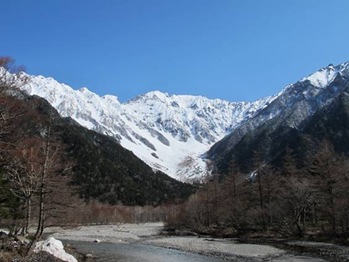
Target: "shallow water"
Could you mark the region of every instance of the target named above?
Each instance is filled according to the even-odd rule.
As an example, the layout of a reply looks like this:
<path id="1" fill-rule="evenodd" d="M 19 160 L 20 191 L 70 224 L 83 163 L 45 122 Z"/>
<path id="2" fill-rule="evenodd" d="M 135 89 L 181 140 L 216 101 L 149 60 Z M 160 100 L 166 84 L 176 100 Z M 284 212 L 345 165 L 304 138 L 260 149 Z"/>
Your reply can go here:
<path id="1" fill-rule="evenodd" d="M 133 243 L 109 243 L 103 242 L 99 243 L 79 241 L 64 241 L 64 243 L 68 243 L 76 249 L 80 253 L 93 255 L 93 261 L 99 261 L 97 262 L 107 261 L 138 262 L 212 262 L 219 262 L 224 260 L 216 258 L 170 249 L 152 246 Z"/>

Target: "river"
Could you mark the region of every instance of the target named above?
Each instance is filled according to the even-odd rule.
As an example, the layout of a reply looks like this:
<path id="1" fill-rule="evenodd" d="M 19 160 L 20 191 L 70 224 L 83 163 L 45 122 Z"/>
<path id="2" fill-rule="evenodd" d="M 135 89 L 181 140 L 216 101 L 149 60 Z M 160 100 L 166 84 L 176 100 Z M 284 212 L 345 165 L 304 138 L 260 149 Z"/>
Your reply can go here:
<path id="1" fill-rule="evenodd" d="M 74 247 L 75 251 L 80 254 L 89 254 L 93 257 L 83 259 L 83 261 L 90 262 L 160 262 L 219 262 L 224 261 L 255 262 L 260 262 L 264 261 L 273 262 L 325 262 L 328 260 L 306 256 L 285 253 L 278 256 L 270 257 L 245 257 L 241 256 L 231 257 L 226 257 L 226 259 L 215 258 L 215 257 L 203 255 L 161 247 L 154 246 L 135 243 L 114 243 L 102 242 L 98 243 L 86 241 L 81 241 L 65 240 L 64 243 Z"/>
<path id="2" fill-rule="evenodd" d="M 130 262 L 170 262 L 219 262 L 224 260 L 216 258 L 170 249 L 147 245 L 131 243 L 98 243 L 82 241 L 63 241 L 74 247 L 78 253 L 86 254 L 90 254 L 94 257 L 90 260 L 100 262 L 111 262 L 115 261 Z"/>

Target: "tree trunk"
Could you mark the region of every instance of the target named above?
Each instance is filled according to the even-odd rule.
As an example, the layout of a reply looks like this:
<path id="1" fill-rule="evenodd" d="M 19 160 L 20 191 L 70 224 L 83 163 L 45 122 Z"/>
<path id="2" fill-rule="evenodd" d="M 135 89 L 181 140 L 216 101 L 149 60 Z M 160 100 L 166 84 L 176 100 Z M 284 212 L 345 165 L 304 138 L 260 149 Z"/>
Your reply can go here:
<path id="1" fill-rule="evenodd" d="M 312 206 L 312 217 L 313 225 L 317 226 L 318 222 L 317 220 L 316 207 L 316 202 L 314 202 Z"/>
<path id="2" fill-rule="evenodd" d="M 330 207 L 331 213 L 329 218 L 331 226 L 332 234 L 335 235 L 336 233 L 336 224 L 335 209 L 334 202 L 333 189 L 331 185 L 329 185 L 329 189 Z"/>
<path id="3" fill-rule="evenodd" d="M 209 189 L 207 185 L 206 192 L 206 208 L 207 224 L 208 228 L 210 225 L 210 212 L 209 208 L 210 210 L 209 203 L 209 193 L 208 191 Z"/>
<path id="4" fill-rule="evenodd" d="M 38 223 L 36 232 L 35 233 L 32 241 L 29 246 L 27 253 L 27 256 L 31 251 L 32 249 L 35 244 L 41 237 L 43 233 L 45 220 L 45 199 L 46 189 L 45 191 L 46 185 L 46 180 L 48 173 L 49 164 L 50 148 L 50 143 L 51 127 L 49 124 L 47 138 L 45 148 L 45 156 L 44 160 L 43 167 L 40 179 L 39 196 L 39 212 L 38 219 L 37 223 Z"/>
<path id="5" fill-rule="evenodd" d="M 307 208 L 304 208 L 302 212 L 302 220 L 303 232 L 306 232 L 306 218 Z"/>
<path id="6" fill-rule="evenodd" d="M 261 177 L 260 177 L 261 175 L 259 171 L 257 175 L 258 186 L 260 198 L 260 205 L 261 209 L 264 209 L 264 202 L 263 195 L 262 186 Z"/>
<path id="7" fill-rule="evenodd" d="M 35 235 L 34 234 L 34 239 L 39 240 L 42 235 L 42 233 L 44 225 L 44 193 L 45 195 L 44 188 L 44 184 L 43 181 L 40 187 L 39 204 L 39 212 L 37 229 Z"/>
<path id="8" fill-rule="evenodd" d="M 27 235 L 29 231 L 31 219 L 31 197 L 28 197 L 26 200 L 26 204 L 27 208 L 26 213 L 26 220 L 23 232 L 25 236 L 26 235 Z"/>

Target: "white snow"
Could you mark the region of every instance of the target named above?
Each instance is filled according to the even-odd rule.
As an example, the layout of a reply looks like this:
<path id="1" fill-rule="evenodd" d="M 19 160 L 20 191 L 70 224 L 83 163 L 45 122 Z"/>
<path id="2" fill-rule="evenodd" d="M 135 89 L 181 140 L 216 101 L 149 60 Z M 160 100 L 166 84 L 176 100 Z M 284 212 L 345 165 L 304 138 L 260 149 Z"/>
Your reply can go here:
<path id="1" fill-rule="evenodd" d="M 303 78 L 302 81 L 308 80 L 312 83 L 311 84 L 320 88 L 324 88 L 325 87 L 335 78 L 339 71 L 337 68 L 330 65 L 331 66 L 329 66 L 318 71 L 312 74 L 307 77 Z"/>
<path id="2" fill-rule="evenodd" d="M 71 262 L 77 262 L 77 259 L 73 256 L 65 252 L 62 242 L 52 237 L 51 237 L 46 240 L 42 241 L 36 243 L 34 250 L 34 252 L 38 253 L 41 251 L 47 252 L 60 259 L 64 261 Z"/>

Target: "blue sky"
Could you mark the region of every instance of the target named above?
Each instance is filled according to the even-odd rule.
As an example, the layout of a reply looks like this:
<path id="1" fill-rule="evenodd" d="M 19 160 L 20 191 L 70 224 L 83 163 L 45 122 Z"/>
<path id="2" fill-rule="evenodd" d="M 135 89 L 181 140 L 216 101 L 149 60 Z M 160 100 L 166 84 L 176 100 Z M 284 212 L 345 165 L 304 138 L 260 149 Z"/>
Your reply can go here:
<path id="1" fill-rule="evenodd" d="M 147 0 L 27 0 L 19 1 L 1 0 L 2 13 L 0 20 L 2 25 L 0 47 L 0 55 L 9 55 L 16 59 L 17 63 L 26 66 L 28 74 L 50 76 L 77 89 L 87 87 L 100 95 L 111 94 L 118 96 L 120 101 L 124 102 L 148 91 L 158 90 L 172 94 L 183 94 L 200 95 L 232 101 L 252 101 L 278 92 L 285 86 L 331 63 L 336 64 L 349 60 L 349 15 L 349 1 L 345 0 Z"/>

